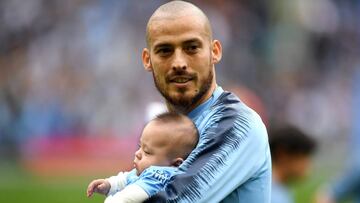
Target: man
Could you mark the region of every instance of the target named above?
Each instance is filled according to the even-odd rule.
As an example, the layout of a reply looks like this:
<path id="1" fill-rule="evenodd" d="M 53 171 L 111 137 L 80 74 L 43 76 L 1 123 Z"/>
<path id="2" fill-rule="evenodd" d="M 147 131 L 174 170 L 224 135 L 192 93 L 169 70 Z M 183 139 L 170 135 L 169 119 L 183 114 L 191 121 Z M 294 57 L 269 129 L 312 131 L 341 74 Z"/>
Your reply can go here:
<path id="1" fill-rule="evenodd" d="M 316 144 L 313 139 L 296 128 L 291 126 L 287 126 L 274 130 L 270 130 L 269 134 L 269 138 L 271 153 L 273 161 L 273 179 L 271 201 L 273 203 L 290 203 L 294 202 L 287 188 L 287 185 L 306 176 L 309 172 L 311 156 L 316 148 Z"/>
<path id="2" fill-rule="evenodd" d="M 147 47 L 143 49 L 142 58 L 145 69 L 152 73 L 156 87 L 165 99 L 168 109 L 188 115 L 194 122 L 199 130 L 200 137 L 198 145 L 178 169 L 184 173 L 175 176 L 172 182 L 168 184 L 165 190 L 152 197 L 148 202 L 227 202 L 266 203 L 270 201 L 271 174 L 271 161 L 266 129 L 260 117 L 230 92 L 223 91 L 221 87 L 217 86 L 215 74 L 215 64 L 220 61 L 222 54 L 221 42 L 212 39 L 212 31 L 208 19 L 202 11 L 192 4 L 181 1 L 173 1 L 160 6 L 150 18 L 147 25 L 146 35 Z"/>

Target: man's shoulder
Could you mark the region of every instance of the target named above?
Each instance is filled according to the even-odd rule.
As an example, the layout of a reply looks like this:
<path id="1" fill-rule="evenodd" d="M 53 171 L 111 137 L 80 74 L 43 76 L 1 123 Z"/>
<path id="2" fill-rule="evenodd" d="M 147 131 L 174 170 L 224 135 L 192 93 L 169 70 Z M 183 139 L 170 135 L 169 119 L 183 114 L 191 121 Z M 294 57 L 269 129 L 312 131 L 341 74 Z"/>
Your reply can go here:
<path id="1" fill-rule="evenodd" d="M 243 119 L 247 120 L 251 120 L 251 122 L 259 123 L 263 123 L 259 115 L 254 110 L 249 107 L 237 97 L 237 96 L 230 92 L 226 91 L 225 90 L 222 94 L 214 104 L 211 108 L 212 109 L 211 113 L 213 114 L 217 114 L 227 119 L 237 119 L 240 117 Z"/>
<path id="2" fill-rule="evenodd" d="M 232 135 L 238 138 L 250 140 L 254 140 L 254 143 L 262 144 L 267 146 L 267 133 L 266 128 L 262 120 L 258 114 L 244 103 L 236 96 L 230 92 L 224 91 L 222 95 L 218 99 L 211 108 L 210 112 L 206 116 L 207 119 L 204 119 L 203 124 L 200 132 L 207 136 L 212 135 L 216 137 L 226 135 L 230 136 Z"/>
<path id="3" fill-rule="evenodd" d="M 248 136 L 249 133 L 258 135 L 262 139 L 267 136 L 264 124 L 258 114 L 244 103 L 236 96 L 229 92 L 224 91 L 213 105 L 203 112 L 202 116 L 198 118 L 195 122 L 199 130 L 200 134 L 200 138 L 209 137 L 217 136 L 227 134 L 232 134 Z"/>

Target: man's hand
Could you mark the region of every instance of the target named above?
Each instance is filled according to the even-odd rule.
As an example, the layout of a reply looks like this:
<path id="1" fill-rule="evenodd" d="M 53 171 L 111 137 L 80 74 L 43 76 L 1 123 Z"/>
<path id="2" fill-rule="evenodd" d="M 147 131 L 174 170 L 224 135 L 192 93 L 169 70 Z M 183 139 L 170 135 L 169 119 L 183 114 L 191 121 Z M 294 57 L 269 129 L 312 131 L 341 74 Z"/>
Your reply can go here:
<path id="1" fill-rule="evenodd" d="M 94 192 L 105 195 L 108 194 L 109 191 L 111 186 L 109 182 L 107 180 L 103 179 L 99 179 L 92 181 L 89 185 L 87 189 L 87 197 L 91 197 Z"/>

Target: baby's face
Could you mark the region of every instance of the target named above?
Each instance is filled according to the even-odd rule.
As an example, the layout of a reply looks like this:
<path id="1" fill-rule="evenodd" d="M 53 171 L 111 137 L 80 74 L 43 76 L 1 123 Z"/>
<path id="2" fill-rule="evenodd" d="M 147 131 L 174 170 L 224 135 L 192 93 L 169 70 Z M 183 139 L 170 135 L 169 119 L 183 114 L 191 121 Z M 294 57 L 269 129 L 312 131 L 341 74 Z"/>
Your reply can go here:
<path id="1" fill-rule="evenodd" d="M 158 166 L 171 166 L 173 161 L 170 157 L 169 153 L 172 147 L 175 147 L 172 143 L 167 134 L 172 132 L 170 128 L 172 126 L 158 124 L 155 122 L 150 122 L 144 129 L 140 140 L 140 144 L 139 148 L 135 153 L 134 166 L 137 171 L 137 175 L 139 175 L 147 168 L 153 165 Z"/>

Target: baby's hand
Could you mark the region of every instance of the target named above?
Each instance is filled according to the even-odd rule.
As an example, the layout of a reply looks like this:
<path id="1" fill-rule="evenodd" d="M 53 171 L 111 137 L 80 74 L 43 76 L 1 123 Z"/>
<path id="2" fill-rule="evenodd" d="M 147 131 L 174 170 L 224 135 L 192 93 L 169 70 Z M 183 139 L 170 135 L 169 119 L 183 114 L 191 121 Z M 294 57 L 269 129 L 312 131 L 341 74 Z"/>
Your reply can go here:
<path id="1" fill-rule="evenodd" d="M 111 186 L 109 182 L 107 180 L 103 179 L 98 179 L 93 181 L 89 184 L 89 185 L 87 189 L 87 197 L 91 197 L 94 192 L 105 195 L 109 192 Z"/>

